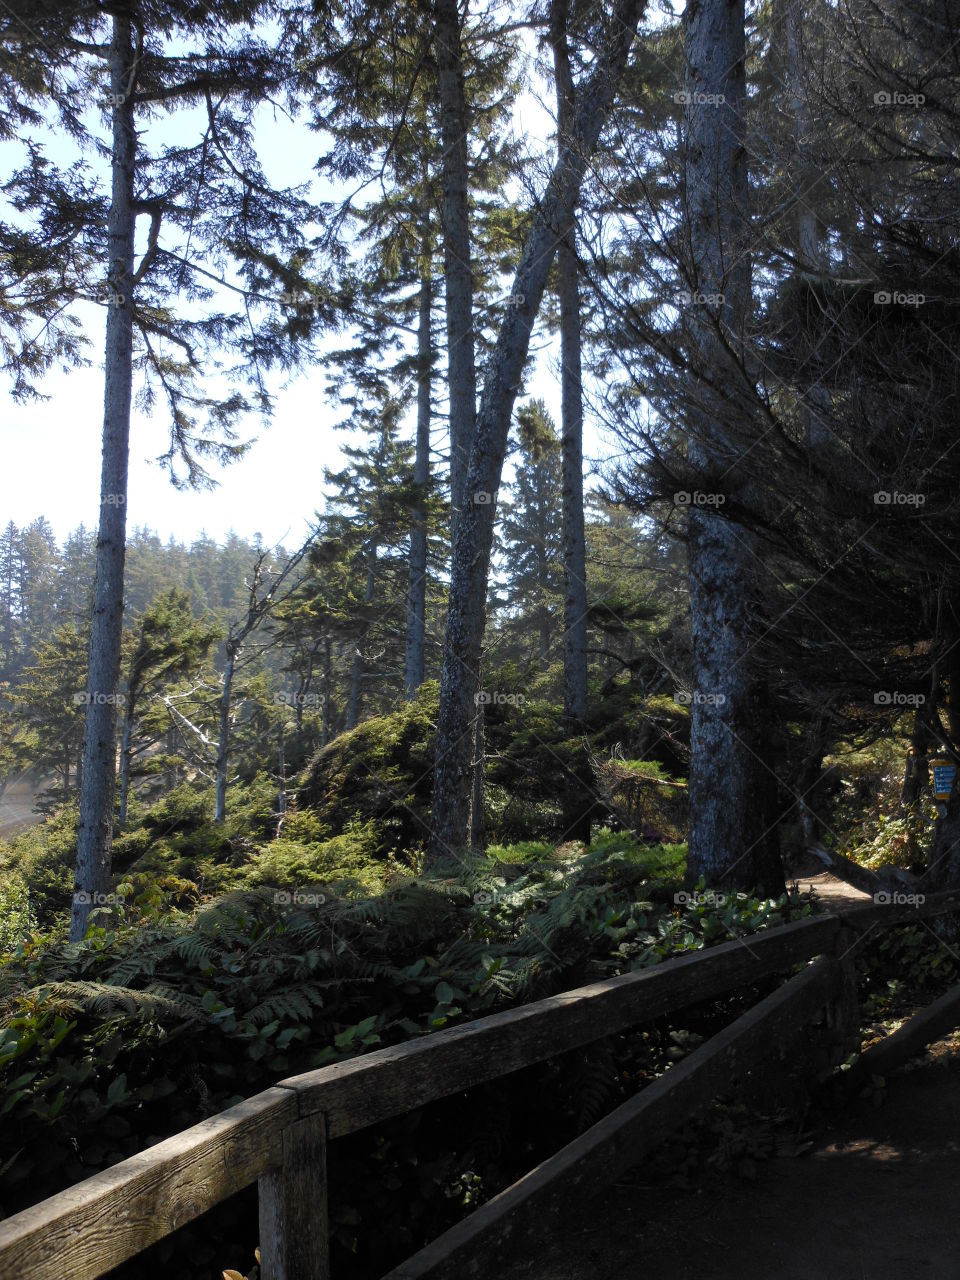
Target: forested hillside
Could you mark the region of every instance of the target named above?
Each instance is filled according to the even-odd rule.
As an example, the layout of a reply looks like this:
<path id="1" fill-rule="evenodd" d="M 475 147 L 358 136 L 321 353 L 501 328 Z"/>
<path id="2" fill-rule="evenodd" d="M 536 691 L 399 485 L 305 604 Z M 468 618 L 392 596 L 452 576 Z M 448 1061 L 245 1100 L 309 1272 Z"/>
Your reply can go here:
<path id="1" fill-rule="evenodd" d="M 0 369 L 22 425 L 61 379 L 102 372 L 102 449 L 96 525 L 63 533 L 47 460 L 5 480 L 0 536 L 0 1280 L 7 1280 L 1 1221 L 293 1076 L 725 944 L 819 918 L 854 894 L 900 912 L 960 888 L 960 449 L 960 53 L 960 9 L 950 0 L 729 0 L 490 3 L 245 0 L 210 6 L 163 0 L 0 5 Z M 489 1201 L 774 993 L 774 965 L 737 987 L 610 1033 L 331 1142 L 328 1235 L 334 1276 L 373 1279 Z M 774 1152 L 781 1128 L 801 1133 L 814 1089 L 852 1069 L 861 1045 L 958 980 L 956 910 L 932 922 L 844 935 L 822 968 L 846 984 L 802 1050 L 771 1067 L 744 1111 L 714 1094 L 650 1173 L 663 1184 L 705 1163 L 736 1175 Z M 258 1276 L 254 1174 L 206 1215 L 189 1206 L 110 1275 Z M 231 527 L 184 533 L 182 499 L 265 463 L 289 387 L 305 388 L 287 469 L 312 476 L 316 501 L 299 511 L 265 479 L 261 507 L 236 509 Z M 156 432 L 170 496 L 145 511 L 139 483 Z M 296 1265 L 272 1257 L 262 1280 L 302 1280 Z M 63 1276 L 103 1274 L 66 1256 Z"/>

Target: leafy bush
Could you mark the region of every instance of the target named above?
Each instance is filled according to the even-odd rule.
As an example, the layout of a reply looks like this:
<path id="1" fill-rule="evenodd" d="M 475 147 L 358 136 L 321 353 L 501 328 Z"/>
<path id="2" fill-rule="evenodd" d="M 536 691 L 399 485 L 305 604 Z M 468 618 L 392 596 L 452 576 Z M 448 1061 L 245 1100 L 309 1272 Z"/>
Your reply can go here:
<path id="1" fill-rule="evenodd" d="M 376 828 L 367 823 L 317 844 L 282 838 L 245 853 L 231 872 L 244 886 L 198 905 L 196 884 L 139 869 L 117 885 L 128 901 L 117 919 L 98 917 L 83 944 L 23 941 L 0 967 L 0 1210 L 11 1212 L 285 1077 L 499 1009 L 760 929 L 811 908 L 797 898 L 768 903 L 745 896 L 722 908 L 673 902 L 683 874 L 682 846 L 650 848 L 621 833 L 601 832 L 589 850 L 536 844 L 497 848 L 469 869 L 420 876 L 380 856 Z M 664 1024 L 553 1062 L 333 1144 L 331 1186 L 336 1263 L 352 1276 L 373 1275 L 456 1220 L 477 1200 L 500 1189 L 557 1144 L 558 1106 L 570 1136 L 684 1050 L 683 1026 Z M 253 1248 L 249 1225 L 234 1204 L 209 1223 L 187 1229 L 129 1269 L 129 1275 L 185 1274 L 183 1258 L 208 1259 L 229 1239 Z M 300 895 L 272 888 L 288 876 L 287 887 L 320 886 Z"/>
<path id="2" fill-rule="evenodd" d="M 17 835 L 7 842 L 0 842 L 0 882 L 8 887 L 17 886 L 26 891 L 29 910 L 39 928 L 49 928 L 66 917 L 72 891 L 76 851 L 76 833 L 77 813 L 75 808 L 67 807 L 47 818 L 44 822 Z"/>

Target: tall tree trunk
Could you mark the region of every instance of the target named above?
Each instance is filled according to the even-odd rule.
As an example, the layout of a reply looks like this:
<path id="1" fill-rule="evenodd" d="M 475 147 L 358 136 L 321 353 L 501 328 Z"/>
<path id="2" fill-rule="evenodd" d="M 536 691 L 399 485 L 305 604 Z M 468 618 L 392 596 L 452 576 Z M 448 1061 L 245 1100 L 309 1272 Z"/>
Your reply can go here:
<path id="1" fill-rule="evenodd" d="M 443 150 L 441 168 L 450 435 L 451 544 L 455 541 L 457 526 L 464 507 L 466 475 L 476 420 L 476 381 L 470 224 L 469 220 L 468 125 L 461 55 L 460 24 L 457 0 L 435 0 L 435 36 L 441 116 L 441 141 Z"/>
<path id="2" fill-rule="evenodd" d="M 226 656 L 219 709 L 216 767 L 216 793 L 214 822 L 223 823 L 225 819 L 225 807 L 228 770 L 230 717 L 232 689 L 237 652 L 228 645 Z"/>
<path id="3" fill-rule="evenodd" d="M 468 464 L 476 430 L 476 378 L 472 252 L 469 215 L 468 128 L 461 49 L 458 0 L 435 0 L 435 37 L 441 117 L 442 160 L 441 165 L 450 434 L 451 544 L 454 549 L 465 506 L 473 504 L 476 494 L 467 490 Z M 484 741 L 483 705 L 473 698 L 470 722 L 471 747 L 474 764 L 473 787 L 466 792 L 467 807 L 466 824 L 472 847 L 482 845 L 482 813 Z M 467 678 L 476 693 L 480 687 L 480 652 Z M 474 800 L 480 805 L 474 824 Z"/>
<path id="4" fill-rule="evenodd" d="M 799 275 L 803 279 L 819 283 L 826 264 L 821 247 L 816 208 L 818 171 L 810 157 L 809 134 L 809 104 L 807 98 L 802 34 L 803 0 L 781 0 L 788 106 L 794 127 L 793 179 L 795 200 L 792 230 L 792 246 L 799 263 Z M 815 381 L 806 391 L 800 407 L 806 440 L 813 449 L 821 450 L 833 439 L 829 425 L 830 397 L 826 387 Z"/>
<path id="5" fill-rule="evenodd" d="M 562 226 L 557 257 L 561 352 L 561 422 L 562 524 L 564 589 L 563 624 L 563 690 L 565 734 L 570 738 L 583 733 L 587 706 L 587 605 L 582 442 L 583 411 L 581 357 L 582 340 L 575 221 L 572 211 Z M 574 114 L 574 93 L 567 36 L 568 10 L 567 0 L 558 0 L 552 11 L 552 32 L 557 100 L 558 139 L 570 135 Z M 589 763 L 585 749 L 574 752 L 572 773 L 562 787 L 564 833 L 567 838 L 589 842 L 591 808 Z"/>
<path id="6" fill-rule="evenodd" d="M 697 507 L 690 512 L 688 542 L 694 682 L 691 722 L 690 814 L 688 872 L 693 881 L 703 876 L 709 885 L 756 886 L 769 893 L 783 891 L 783 873 L 770 827 L 772 787 L 763 749 L 764 695 L 751 663 L 758 560 L 753 535 L 710 509 Z M 700 365 L 701 412 L 688 447 L 689 458 L 707 474 L 734 470 L 738 451 L 723 422 L 731 407 L 734 370 L 725 345 L 738 346 L 750 302 L 748 180 L 744 135 L 745 75 L 744 0 L 701 0 L 684 10 L 687 105 L 686 198 L 687 235 L 692 257 L 692 283 L 700 294 L 719 298 L 715 304 L 691 307 L 693 336 Z"/>
<path id="7" fill-rule="evenodd" d="M 131 22 L 123 8 L 114 14 L 110 61 L 110 82 L 112 97 L 112 199 L 108 217 L 109 289 L 105 349 L 105 384 L 100 513 L 87 682 L 87 695 L 75 880 L 70 929 L 70 940 L 82 940 L 91 908 L 91 894 L 108 892 L 116 774 L 116 695 L 121 659 L 126 509 L 133 350 L 133 287 L 135 226 L 134 191 L 136 139 L 132 90 L 136 71 Z"/>
<path id="8" fill-rule="evenodd" d="M 596 61 L 596 68 L 579 99 L 570 143 L 562 145 L 558 161 L 532 223 L 511 291 L 517 303 L 504 319 L 485 376 L 466 489 L 470 495 L 484 494 L 485 501 L 467 503 L 460 519 L 452 563 L 449 606 L 443 658 L 434 783 L 430 855 L 433 859 L 460 855 L 467 845 L 471 788 L 472 740 L 469 727 L 474 718 L 497 490 L 500 483 L 511 417 L 529 347 L 531 333 L 564 221 L 570 217 L 578 197 L 585 169 L 606 119 L 633 40 L 644 0 L 620 0 L 611 16 L 609 44 Z"/>
<path id="9" fill-rule="evenodd" d="M 804 76 L 802 26 L 804 0 L 781 0 L 789 107 L 794 127 L 794 246 L 800 261 L 801 273 L 819 273 L 823 266 L 818 237 L 815 187 L 818 175 L 809 158 L 809 110 Z"/>
<path id="10" fill-rule="evenodd" d="M 420 250 L 424 265 L 420 288 L 418 331 L 418 389 L 414 479 L 418 494 L 422 496 L 412 512 L 407 609 L 405 668 L 405 695 L 411 701 L 425 678 L 425 632 L 427 545 L 426 499 L 430 476 L 431 381 L 432 363 L 432 284 L 429 274 L 430 239 L 426 236 Z"/>

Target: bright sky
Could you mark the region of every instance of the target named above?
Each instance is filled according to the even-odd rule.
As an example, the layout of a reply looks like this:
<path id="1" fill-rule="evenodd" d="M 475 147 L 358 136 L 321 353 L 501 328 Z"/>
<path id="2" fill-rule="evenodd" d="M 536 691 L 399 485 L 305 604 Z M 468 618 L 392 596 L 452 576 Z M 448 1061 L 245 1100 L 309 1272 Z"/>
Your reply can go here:
<path id="1" fill-rule="evenodd" d="M 202 531 L 219 540 L 231 529 L 249 537 L 259 531 L 267 544 L 295 545 L 323 504 L 323 470 L 340 465 L 340 446 L 348 440 L 346 433 L 333 430 L 337 413 L 325 398 L 323 366 L 316 366 L 283 388 L 278 381 L 274 417 L 267 428 L 251 418 L 243 435 L 259 437 L 245 458 L 227 468 L 211 472 L 220 484 L 211 493 L 174 490 L 162 468 L 151 462 L 168 447 L 164 411 L 160 401 L 152 421 L 135 411 L 132 423 L 127 528 L 145 524 L 162 535 L 189 541 Z M 21 527 L 40 514 L 47 516 L 59 540 L 80 523 L 95 529 L 98 520 L 103 390 L 101 360 L 105 311 L 89 304 L 81 310 L 94 361 L 92 367 L 50 374 L 42 383 L 45 402 L 19 405 L 7 398 L 3 418 L 3 466 L 0 472 L 0 524 L 11 519 Z M 322 142 L 302 127 L 276 117 L 263 126 L 265 166 L 272 181 L 290 184 L 305 181 Z M 514 127 L 533 152 L 543 152 L 554 125 L 549 113 L 533 94 L 526 93 L 516 109 Z M 559 422 L 558 357 L 556 343 L 540 354 L 529 381 L 530 393 L 543 399 Z M 172 128 L 189 129 L 191 122 L 183 115 L 177 124 L 164 126 L 166 141 Z M 600 446 L 588 425 L 585 443 L 587 454 Z M 12 154 L 3 166 L 6 171 L 17 163 Z"/>

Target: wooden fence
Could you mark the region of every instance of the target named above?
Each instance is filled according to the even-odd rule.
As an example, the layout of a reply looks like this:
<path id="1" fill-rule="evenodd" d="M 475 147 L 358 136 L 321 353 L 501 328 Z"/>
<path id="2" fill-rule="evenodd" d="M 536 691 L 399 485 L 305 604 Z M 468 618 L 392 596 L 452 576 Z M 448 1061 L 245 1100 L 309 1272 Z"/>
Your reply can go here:
<path id="1" fill-rule="evenodd" d="M 836 914 L 809 918 L 631 973 L 566 992 L 334 1065 L 292 1077 L 0 1223 L 0 1280 L 94 1280 L 245 1187 L 259 1181 L 261 1280 L 325 1280 L 329 1277 L 326 1154 L 329 1141 L 775 973 L 805 965 L 777 990 L 541 1165 L 389 1273 L 385 1280 L 419 1280 L 494 1275 L 522 1237 L 525 1246 L 567 1204 L 609 1183 L 826 1009 L 842 1035 L 856 1023 L 856 991 L 850 949 L 866 931 L 960 909 L 960 894 L 939 894 L 916 906 L 865 903 Z M 960 1014 L 960 989 L 944 998 L 887 1041 L 886 1068 L 944 1032 Z"/>

